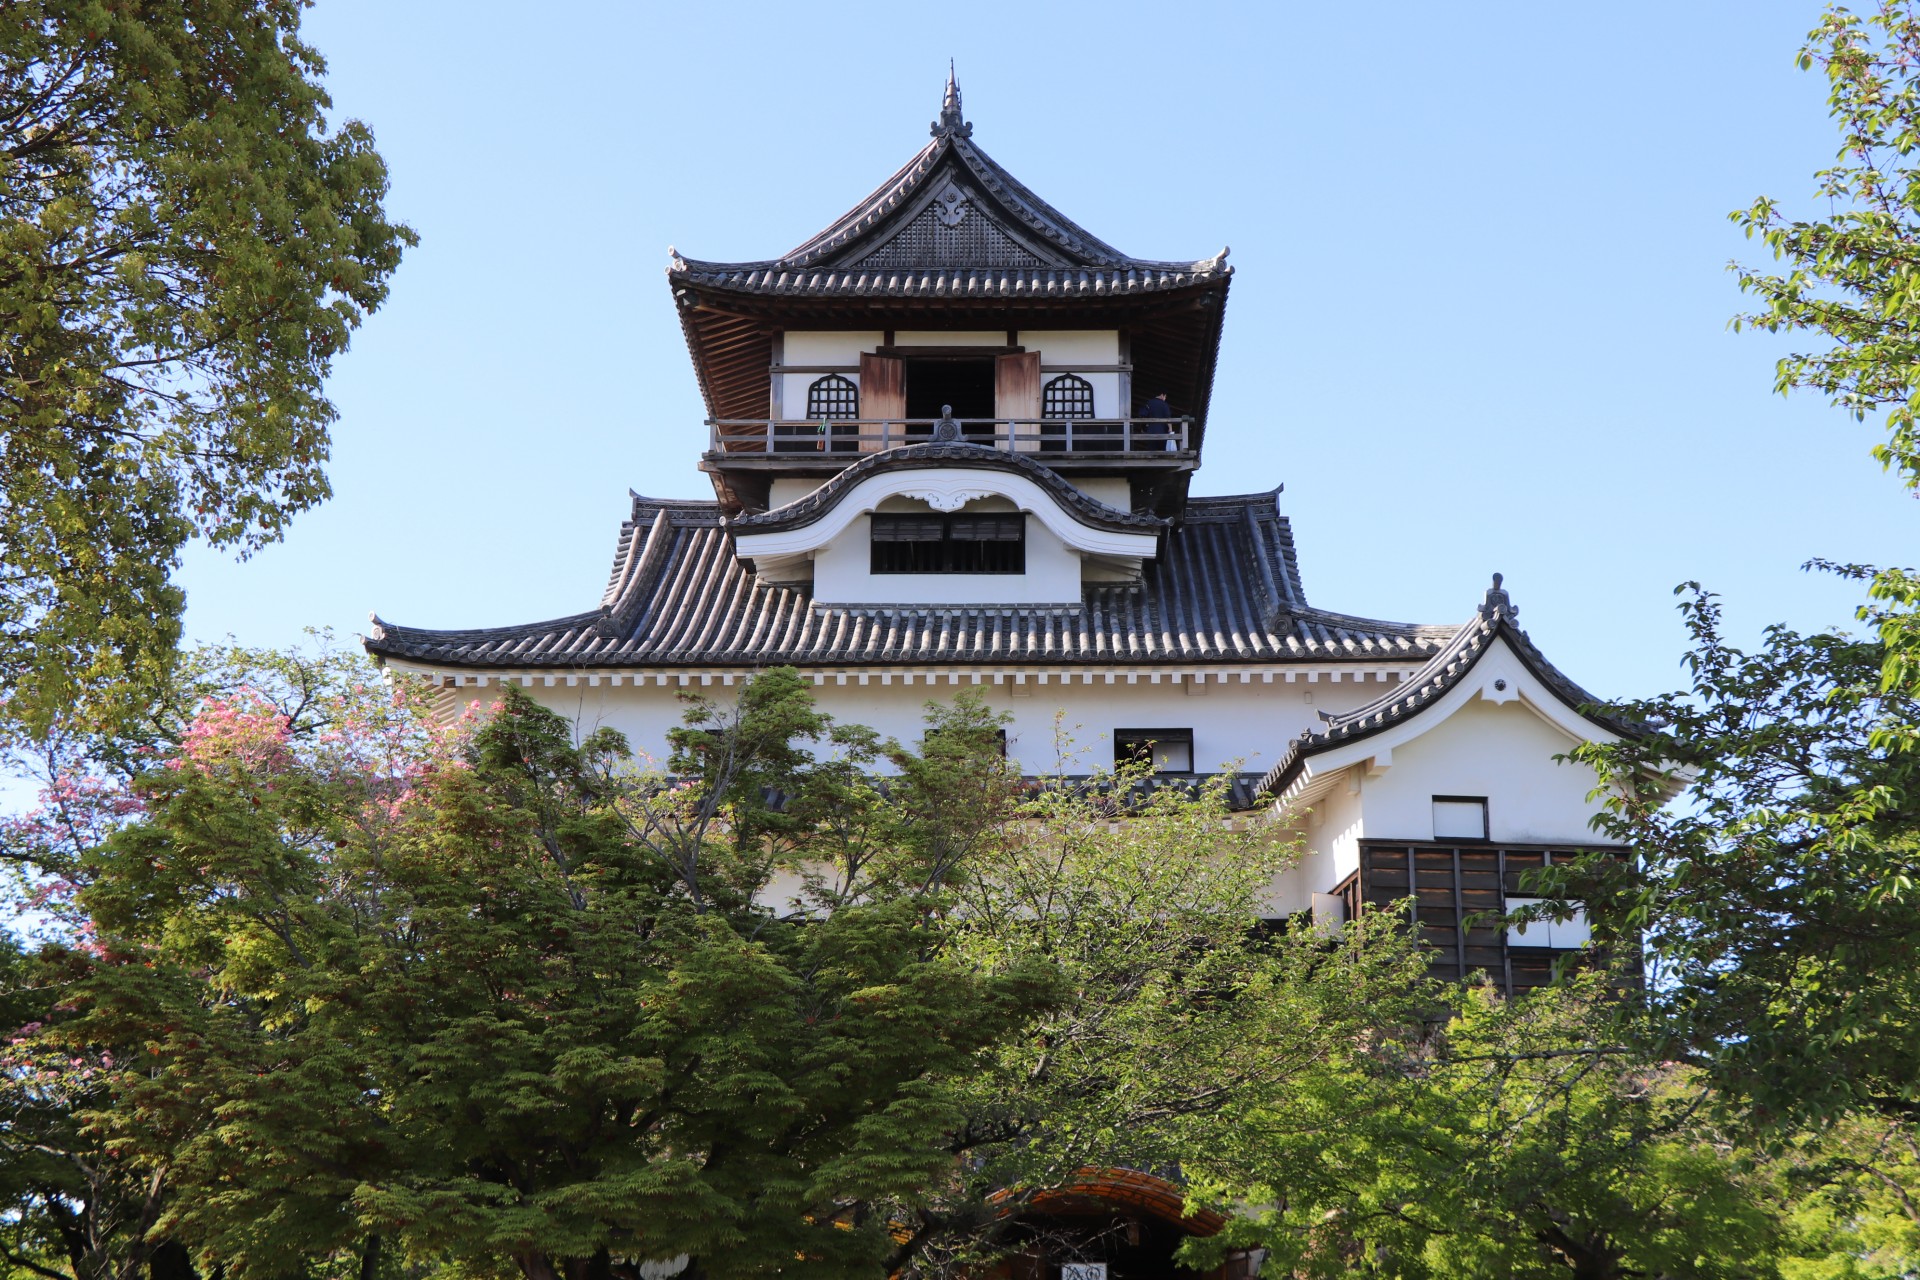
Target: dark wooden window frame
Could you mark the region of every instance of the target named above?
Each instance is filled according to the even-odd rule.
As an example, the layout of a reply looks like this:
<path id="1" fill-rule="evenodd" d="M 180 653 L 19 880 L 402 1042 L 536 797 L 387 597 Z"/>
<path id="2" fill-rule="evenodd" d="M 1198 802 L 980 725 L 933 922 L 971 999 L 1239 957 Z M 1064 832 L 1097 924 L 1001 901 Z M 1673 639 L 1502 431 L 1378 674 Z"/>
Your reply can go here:
<path id="1" fill-rule="evenodd" d="M 859 418 L 859 388 L 853 381 L 839 374 L 828 374 L 809 384 L 807 394 L 807 416 L 810 421 L 855 419 Z"/>
<path id="2" fill-rule="evenodd" d="M 1442 836 L 1436 831 L 1433 836 L 1436 840 L 1448 842 L 1487 843 L 1491 838 L 1489 802 L 1487 796 L 1433 795 L 1430 802 L 1434 805 L 1445 803 L 1479 806 L 1481 821 L 1481 834 L 1477 836 Z"/>
<path id="3" fill-rule="evenodd" d="M 971 515 L 909 514 L 876 513 L 870 517 L 871 572 L 876 575 L 920 574 L 941 575 L 1016 575 L 1025 573 L 1025 512 Z"/>
<path id="4" fill-rule="evenodd" d="M 1362 908 L 1385 910 L 1413 898 L 1410 923 L 1430 957 L 1435 976 L 1451 981 L 1478 969 L 1489 974 L 1505 993 L 1514 994 L 1552 983 L 1557 966 L 1573 955 L 1599 963 L 1607 958 L 1598 948 L 1582 953 L 1561 948 L 1510 945 L 1503 919 L 1507 899 L 1528 895 L 1527 873 L 1560 861 L 1595 853 L 1626 860 L 1632 852 L 1619 846 L 1556 844 L 1513 844 L 1463 840 L 1411 841 L 1364 839 L 1359 842 L 1359 869 L 1329 891 L 1342 899 L 1345 917 L 1353 920 Z"/>
<path id="5" fill-rule="evenodd" d="M 1090 419 L 1095 416 L 1094 387 L 1089 380 L 1072 373 L 1064 373 L 1046 381 L 1042 390 L 1042 417 L 1049 420 Z"/>
<path id="6" fill-rule="evenodd" d="M 1151 750 L 1155 746 L 1163 747 L 1178 743 L 1187 748 L 1188 766 L 1185 770 L 1167 770 L 1172 773 L 1194 773 L 1194 736 L 1192 728 L 1120 728 L 1113 731 L 1115 766 L 1119 767 L 1133 758 L 1143 749 Z"/>

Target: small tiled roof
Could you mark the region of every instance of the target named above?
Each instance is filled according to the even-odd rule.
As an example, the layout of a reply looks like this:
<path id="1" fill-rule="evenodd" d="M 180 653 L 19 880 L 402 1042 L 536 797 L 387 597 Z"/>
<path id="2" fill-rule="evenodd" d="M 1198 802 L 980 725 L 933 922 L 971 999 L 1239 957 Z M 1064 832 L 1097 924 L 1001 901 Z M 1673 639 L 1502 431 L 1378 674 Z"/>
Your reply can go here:
<path id="1" fill-rule="evenodd" d="M 525 668 L 940 664 L 944 663 L 1107 664 L 1375 661 L 1422 661 L 1440 650 L 1454 630 L 1357 618 L 1308 607 L 1302 591 L 1289 526 L 1272 493 L 1193 499 L 1137 583 L 1089 583 L 1076 603 L 1053 606 L 822 605 L 805 586 L 768 584 L 742 567 L 718 504 L 634 498 L 631 518 L 622 527 L 609 585 L 598 610 L 521 626 L 455 631 L 428 630 L 375 621 L 365 646 L 372 655 L 438 666 L 477 668 Z"/>
<path id="2" fill-rule="evenodd" d="M 1558 699 L 1604 729 L 1627 737 L 1644 732 L 1644 728 L 1599 711 L 1600 701 L 1552 665 L 1517 625 L 1517 611 L 1502 585 L 1502 575 L 1496 574 L 1478 612 L 1417 672 L 1371 702 L 1325 719 L 1320 728 L 1304 730 L 1262 782 L 1261 790 L 1277 796 L 1295 780 L 1309 757 L 1337 746 L 1370 736 L 1414 717 L 1463 681 L 1490 647 L 1495 636 L 1503 638 L 1527 667 Z"/>
<path id="3" fill-rule="evenodd" d="M 1149 533 L 1168 527 L 1169 521 L 1150 515 L 1122 511 L 1094 499 L 1055 472 L 1026 455 L 969 443 L 941 443 L 907 446 L 869 455 L 800 499 L 763 513 L 735 516 L 728 524 L 737 532 L 762 533 L 805 527 L 827 514 L 851 488 L 877 472 L 939 468 L 996 470 L 1020 475 L 1037 483 L 1088 526 L 1116 532 Z"/>

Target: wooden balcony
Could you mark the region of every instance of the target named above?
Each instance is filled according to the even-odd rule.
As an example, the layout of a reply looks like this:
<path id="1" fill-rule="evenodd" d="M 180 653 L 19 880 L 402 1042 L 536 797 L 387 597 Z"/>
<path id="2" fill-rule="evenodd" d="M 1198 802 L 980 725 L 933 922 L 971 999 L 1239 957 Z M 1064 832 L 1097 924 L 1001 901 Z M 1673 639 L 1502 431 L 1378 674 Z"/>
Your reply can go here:
<path id="1" fill-rule="evenodd" d="M 961 441 L 1008 452 L 1027 454 L 1044 463 L 1132 470 L 1191 470 L 1198 464 L 1191 417 L 1172 418 L 1062 419 L 1056 420 L 958 419 Z M 704 460 L 710 465 L 803 471 L 840 469 L 869 455 L 900 447 L 934 442 L 937 419 L 848 419 L 817 421 L 764 419 L 709 419 L 710 445 Z"/>
<path id="2" fill-rule="evenodd" d="M 1560 947 L 1514 945 L 1500 919 L 1509 898 L 1530 896 L 1527 873 L 1550 864 L 1593 853 L 1626 858 L 1628 850 L 1609 846 L 1522 846 L 1482 842 L 1397 842 L 1362 840 L 1359 869 L 1331 891 L 1341 900 L 1344 918 L 1352 919 L 1364 906 L 1387 911 L 1410 900 L 1413 923 L 1431 957 L 1434 975 L 1452 981 L 1477 970 L 1486 972 L 1504 993 L 1512 994 L 1550 984 L 1556 963 L 1575 953 L 1587 960 L 1604 959 L 1599 951 L 1575 952 Z"/>

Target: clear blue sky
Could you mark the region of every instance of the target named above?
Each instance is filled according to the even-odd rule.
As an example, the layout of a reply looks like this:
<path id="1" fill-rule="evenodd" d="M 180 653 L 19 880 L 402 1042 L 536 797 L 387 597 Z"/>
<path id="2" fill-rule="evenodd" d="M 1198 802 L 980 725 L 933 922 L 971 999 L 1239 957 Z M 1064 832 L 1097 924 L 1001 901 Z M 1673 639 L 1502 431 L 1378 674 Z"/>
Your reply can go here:
<path id="1" fill-rule="evenodd" d="M 1791 64 L 1819 9 L 1807 0 L 1434 4 L 553 5 L 320 0 L 306 31 L 328 58 L 337 112 L 369 121 L 393 173 L 392 208 L 421 233 L 384 310 L 361 330 L 335 372 L 334 499 L 246 564 L 197 549 L 185 566 L 190 637 L 291 644 L 307 624 L 361 631 L 370 608 L 409 624 L 450 627 L 531 621 L 596 605 L 630 487 L 657 496 L 705 496 L 703 411 L 662 273 L 670 244 L 695 257 L 773 257 L 807 237 L 889 174 L 924 142 L 951 55 L 979 143 L 1046 198 L 1125 252 L 1149 258 L 1204 257 L 1231 243 L 1236 270 L 1199 493 L 1245 492 L 1284 482 L 1310 601 L 1331 609 L 1409 621 L 1464 621 L 1494 569 L 1504 571 L 1531 635 L 1564 670 L 1604 695 L 1671 687 L 1682 642 L 1669 588 L 1694 577 L 1725 593 L 1743 634 L 1776 617 L 1809 628 L 1848 620 L 1856 593 L 1799 572 L 1805 558 L 1911 562 L 1919 510 L 1867 456 L 1878 428 L 1771 390 L 1775 340 L 1726 330 L 1740 300 L 1725 264 L 1755 251 L 1724 216 L 1763 192 L 1799 208 L 1834 148 L 1821 78 Z"/>

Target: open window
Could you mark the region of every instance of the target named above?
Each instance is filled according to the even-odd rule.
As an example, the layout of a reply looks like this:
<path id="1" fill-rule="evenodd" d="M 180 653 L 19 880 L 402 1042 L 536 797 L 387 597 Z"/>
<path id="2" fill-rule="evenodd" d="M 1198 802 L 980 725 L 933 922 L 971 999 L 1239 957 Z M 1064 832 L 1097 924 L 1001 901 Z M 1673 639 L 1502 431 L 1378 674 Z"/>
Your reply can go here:
<path id="1" fill-rule="evenodd" d="M 1119 767 L 1149 761 L 1155 772 L 1176 773 L 1191 773 L 1194 767 L 1193 732 L 1190 728 L 1164 728 L 1160 729 L 1118 729 L 1114 730 L 1115 766 Z"/>
<path id="2" fill-rule="evenodd" d="M 962 439 L 984 445 L 1007 445 L 995 422 L 1010 420 L 1030 422 L 1040 417 L 1042 403 L 1039 352 L 1024 352 L 1018 346 L 890 346 L 861 356 L 861 385 L 868 420 L 908 419 L 912 423 L 900 438 L 910 443 L 928 440 L 932 424 L 947 410 L 962 423 Z"/>
<path id="3" fill-rule="evenodd" d="M 1432 823 L 1434 840 L 1484 842 L 1489 839 L 1487 801 L 1486 797 L 1434 796 L 1432 800 Z"/>
<path id="4" fill-rule="evenodd" d="M 1025 514 L 875 514 L 870 517 L 872 574 L 1020 574 L 1025 572 Z"/>

